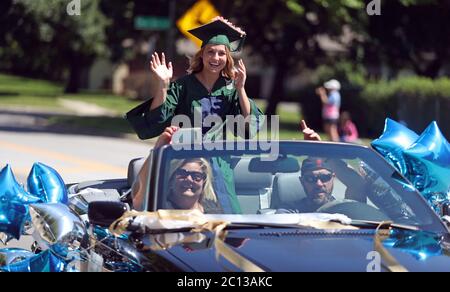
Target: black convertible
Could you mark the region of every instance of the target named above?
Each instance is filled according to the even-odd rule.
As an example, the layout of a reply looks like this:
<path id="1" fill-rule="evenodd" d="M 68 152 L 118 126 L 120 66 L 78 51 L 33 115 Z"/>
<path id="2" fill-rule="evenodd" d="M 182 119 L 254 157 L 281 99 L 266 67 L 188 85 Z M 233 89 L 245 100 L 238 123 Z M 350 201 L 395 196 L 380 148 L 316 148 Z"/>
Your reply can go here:
<path id="1" fill-rule="evenodd" d="M 79 183 L 69 188 L 72 206 L 81 214 L 89 202 L 89 222 L 96 232 L 95 251 L 102 258 L 103 269 L 118 271 L 450 271 L 449 234 L 446 226 L 412 185 L 371 148 L 348 144 L 301 141 L 277 141 L 276 147 L 266 147 L 246 141 L 213 144 L 181 149 L 175 145 L 167 145 L 151 152 L 149 159 L 150 164 L 143 204 L 146 213 L 127 211 L 133 208 L 130 190 L 145 159 L 136 159 L 131 162 L 127 179 Z M 170 202 L 174 175 L 200 181 L 206 177 L 185 170 L 181 172 L 174 168 L 181 160 L 201 158 L 214 164 L 214 161 L 225 161 L 232 171 L 231 178 L 216 172 L 210 174 L 218 208 L 205 207 L 200 210 L 176 210 L 176 204 Z M 305 204 L 311 191 L 302 180 L 312 183 L 327 181 L 331 183 L 331 198 L 313 210 L 306 211 Z M 329 173 L 310 178 L 303 174 L 307 160 L 312 158 L 327 162 Z M 109 231 L 121 227 L 120 236 L 114 237 L 106 228 L 114 222 Z M 238 209 L 231 207 L 229 196 L 234 196 L 239 205 Z M 233 182 L 233 191 L 219 181 L 229 179 Z M 193 185 L 184 187 L 193 191 Z M 114 221 L 122 216 L 122 221 Z"/>

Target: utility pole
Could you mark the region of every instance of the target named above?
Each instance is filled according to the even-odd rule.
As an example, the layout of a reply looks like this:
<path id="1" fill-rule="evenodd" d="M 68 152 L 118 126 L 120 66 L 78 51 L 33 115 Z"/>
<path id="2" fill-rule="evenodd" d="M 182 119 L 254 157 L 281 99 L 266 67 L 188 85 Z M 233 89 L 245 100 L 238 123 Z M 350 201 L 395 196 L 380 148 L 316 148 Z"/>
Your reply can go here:
<path id="1" fill-rule="evenodd" d="M 173 60 L 174 56 L 174 52 L 175 32 L 175 20 L 176 0 L 169 0 L 169 17 L 170 27 L 168 31 L 167 40 L 167 55 L 169 60 Z"/>

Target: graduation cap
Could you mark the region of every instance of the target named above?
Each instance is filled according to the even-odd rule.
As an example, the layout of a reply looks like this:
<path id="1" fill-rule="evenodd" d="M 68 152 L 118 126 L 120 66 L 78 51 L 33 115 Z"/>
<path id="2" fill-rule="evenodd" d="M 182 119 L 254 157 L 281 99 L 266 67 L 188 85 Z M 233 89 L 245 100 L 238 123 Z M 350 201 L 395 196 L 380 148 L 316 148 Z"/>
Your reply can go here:
<path id="1" fill-rule="evenodd" d="M 207 44 L 225 45 L 229 48 L 231 52 L 235 52 L 239 51 L 242 47 L 245 39 L 246 34 L 241 30 L 219 19 L 187 31 L 202 41 L 202 48 Z"/>

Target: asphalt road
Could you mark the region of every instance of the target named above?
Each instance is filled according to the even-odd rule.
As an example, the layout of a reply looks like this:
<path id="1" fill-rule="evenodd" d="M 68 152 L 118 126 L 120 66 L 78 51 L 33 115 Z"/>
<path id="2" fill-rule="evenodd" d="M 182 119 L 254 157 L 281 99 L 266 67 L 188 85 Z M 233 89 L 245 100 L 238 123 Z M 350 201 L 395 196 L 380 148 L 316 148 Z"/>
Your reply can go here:
<path id="1" fill-rule="evenodd" d="M 66 183 L 97 179 L 126 177 L 128 164 L 131 159 L 148 155 L 151 145 L 147 145 L 143 142 L 126 140 L 119 138 L 56 134 L 52 133 L 28 133 L 0 131 L 0 165 L 10 164 L 14 173 L 19 181 L 24 183 L 34 162 L 40 162 L 52 167 L 58 171 Z"/>
<path id="2" fill-rule="evenodd" d="M 37 113 L 19 113 L 0 110 L 0 169 L 9 163 L 18 182 L 26 186 L 26 179 L 34 162 L 41 162 L 56 169 L 66 183 L 109 178 L 126 178 L 129 161 L 134 158 L 146 156 L 152 147 L 148 142 L 111 137 L 91 136 L 64 133 L 61 129 L 54 131 L 45 127 L 45 116 Z M 20 247 L 29 249 L 32 241 L 31 236 L 22 236 L 19 243 L 14 239 L 7 245 L 11 247 Z"/>
<path id="3" fill-rule="evenodd" d="M 117 178 L 126 177 L 128 162 L 133 158 L 146 156 L 152 147 L 151 143 L 134 139 L 128 139 L 104 136 L 97 134 L 83 135 L 48 126 L 46 120 L 53 114 L 62 114 L 44 111 L 34 110 L 0 109 L 0 168 L 9 163 L 19 180 L 24 182 L 34 162 L 41 162 L 56 169 L 67 183 L 75 182 L 92 179 Z"/>

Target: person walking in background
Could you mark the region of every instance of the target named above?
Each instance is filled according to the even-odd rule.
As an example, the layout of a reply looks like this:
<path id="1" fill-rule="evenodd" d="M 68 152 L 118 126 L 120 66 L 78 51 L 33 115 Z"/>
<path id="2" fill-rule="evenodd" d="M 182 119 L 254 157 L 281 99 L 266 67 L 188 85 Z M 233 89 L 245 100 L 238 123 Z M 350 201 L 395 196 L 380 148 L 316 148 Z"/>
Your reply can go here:
<path id="1" fill-rule="evenodd" d="M 341 101 L 341 97 L 339 91 L 341 87 L 339 81 L 333 79 L 324 83 L 324 86 L 316 89 L 316 94 L 320 97 L 322 104 L 322 118 L 323 120 L 325 133 L 329 136 L 330 140 L 335 142 L 339 141 L 338 128 L 339 113 Z"/>
<path id="2" fill-rule="evenodd" d="M 340 139 L 341 142 L 354 143 L 359 143 L 359 136 L 358 131 L 355 124 L 352 122 L 350 113 L 346 111 L 343 111 L 340 116 L 339 123 L 338 131 Z"/>

